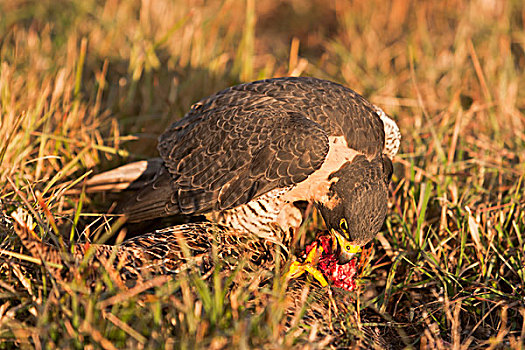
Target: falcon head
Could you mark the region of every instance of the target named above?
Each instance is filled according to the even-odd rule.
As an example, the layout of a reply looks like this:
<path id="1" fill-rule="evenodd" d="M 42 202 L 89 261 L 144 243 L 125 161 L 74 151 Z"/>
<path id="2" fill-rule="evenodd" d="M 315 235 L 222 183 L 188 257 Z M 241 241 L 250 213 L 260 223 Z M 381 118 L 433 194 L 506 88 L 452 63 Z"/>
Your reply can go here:
<path id="1" fill-rule="evenodd" d="M 331 174 L 329 178 L 331 185 L 329 191 L 323 199 L 317 202 L 317 206 L 321 213 L 329 230 L 334 237 L 334 247 L 338 257 L 339 264 L 344 264 L 350 261 L 355 254 L 361 251 L 361 247 L 371 240 L 380 229 L 385 219 L 387 211 L 388 187 L 392 172 L 392 163 L 387 156 L 379 156 L 370 162 L 365 156 L 358 155 L 350 162 L 345 163 L 339 170 Z"/>

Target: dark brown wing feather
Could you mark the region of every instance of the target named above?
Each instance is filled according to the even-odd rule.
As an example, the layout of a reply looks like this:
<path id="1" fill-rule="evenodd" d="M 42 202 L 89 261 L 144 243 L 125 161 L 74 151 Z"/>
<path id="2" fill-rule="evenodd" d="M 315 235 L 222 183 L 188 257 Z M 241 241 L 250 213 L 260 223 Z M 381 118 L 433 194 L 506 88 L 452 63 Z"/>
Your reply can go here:
<path id="1" fill-rule="evenodd" d="M 153 183 L 140 191 L 126 204 L 124 211 L 133 220 L 143 220 L 148 217 L 163 216 L 173 214 L 194 214 L 227 209 L 246 203 L 256 197 L 276 188 L 286 187 L 301 182 L 322 165 L 329 148 L 328 135 L 319 125 L 297 113 L 264 110 L 264 106 L 250 106 L 233 110 L 227 110 L 221 120 L 228 118 L 237 119 L 224 125 L 236 124 L 238 127 L 220 127 L 214 118 L 209 117 L 201 122 L 192 132 L 185 135 L 174 135 L 168 140 L 170 152 L 160 151 L 166 163 L 164 168 Z M 165 142 L 161 141 L 160 149 L 165 148 Z"/>
<path id="2" fill-rule="evenodd" d="M 235 86 L 222 91 L 195 104 L 183 119 L 171 125 L 159 139 L 159 151 L 165 166 L 154 182 L 142 190 L 121 207 L 121 211 L 134 221 L 174 214 L 195 214 L 227 209 L 246 203 L 252 199 L 273 189 L 285 187 L 301 182 L 321 166 L 328 152 L 328 136 L 344 136 L 350 147 L 372 158 L 383 152 L 385 138 L 383 124 L 370 103 L 353 91 L 338 84 L 313 78 L 276 78 Z"/>

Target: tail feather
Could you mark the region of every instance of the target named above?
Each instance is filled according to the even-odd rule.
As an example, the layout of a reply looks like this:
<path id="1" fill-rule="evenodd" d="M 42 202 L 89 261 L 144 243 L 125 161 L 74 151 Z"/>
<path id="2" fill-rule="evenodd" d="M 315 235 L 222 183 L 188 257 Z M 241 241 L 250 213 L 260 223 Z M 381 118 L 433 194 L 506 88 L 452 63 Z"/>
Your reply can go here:
<path id="1" fill-rule="evenodd" d="M 143 188 L 153 181 L 155 177 L 162 167 L 163 163 L 162 158 L 154 158 L 146 160 L 130 163 L 117 168 L 96 175 L 86 181 L 86 192 L 99 192 L 103 191 L 120 192 L 124 190 L 131 190 Z"/>
<path id="2" fill-rule="evenodd" d="M 168 215 L 168 205 L 172 204 L 171 199 L 173 192 L 171 188 L 171 177 L 167 169 L 160 168 L 154 178 L 150 179 L 149 183 L 144 184 L 139 191 L 132 193 L 129 198 L 118 205 L 115 211 L 126 216 L 129 222 L 137 222 L 164 216 Z M 177 205 L 175 209 L 172 214 L 177 214 L 179 211 Z"/>
<path id="3" fill-rule="evenodd" d="M 116 213 L 125 215 L 130 222 L 137 222 L 167 215 L 167 207 L 171 202 L 172 189 L 171 188 L 171 177 L 161 158 L 154 158 L 146 160 L 130 163 L 114 169 L 95 175 L 85 182 L 85 189 L 88 193 L 108 191 L 111 192 L 117 192 L 130 191 L 131 193 L 128 198 L 120 202 L 115 210 Z M 180 211 L 175 207 L 175 212 L 169 214 L 175 214 Z"/>

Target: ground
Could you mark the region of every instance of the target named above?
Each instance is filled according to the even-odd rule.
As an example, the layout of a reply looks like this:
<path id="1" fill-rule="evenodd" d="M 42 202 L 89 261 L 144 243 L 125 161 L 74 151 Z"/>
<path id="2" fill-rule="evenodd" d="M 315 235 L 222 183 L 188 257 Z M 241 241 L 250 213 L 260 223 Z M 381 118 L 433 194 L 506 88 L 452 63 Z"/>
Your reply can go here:
<path id="1" fill-rule="evenodd" d="M 156 137 L 197 100 L 225 87 L 254 79 L 290 75 L 306 75 L 333 80 L 356 90 L 396 120 L 403 134 L 400 154 L 395 158 L 390 212 L 380 235 L 374 240 L 364 266 L 355 306 L 359 317 L 373 311 L 392 324 L 404 344 L 417 348 L 520 347 L 525 335 L 524 244 L 525 220 L 523 183 L 525 172 L 525 6 L 518 0 L 426 1 L 316 1 L 230 0 L 194 1 L 21 1 L 0 1 L 0 210 L 5 217 L 18 207 L 31 211 L 39 234 L 79 242 L 111 238 L 109 232 L 117 232 L 119 223 L 98 216 L 112 204 L 109 198 L 68 192 L 68 186 L 92 172 L 100 172 L 130 161 L 156 155 Z M 191 276 L 174 284 L 161 279 L 153 280 L 154 291 L 147 294 L 113 288 L 87 293 L 80 274 L 72 283 L 56 280 L 28 260 L 6 221 L 0 227 L 0 250 L 21 253 L 21 259 L 0 255 L 0 348 L 29 344 L 35 347 L 177 347 L 244 347 L 316 346 L 305 332 L 282 335 L 283 319 L 279 281 L 263 290 L 250 290 L 250 285 L 240 285 L 226 299 L 228 280 L 204 287 Z M 323 226 L 315 212 L 302 227 L 301 247 Z M 106 275 L 99 284 L 111 285 Z"/>

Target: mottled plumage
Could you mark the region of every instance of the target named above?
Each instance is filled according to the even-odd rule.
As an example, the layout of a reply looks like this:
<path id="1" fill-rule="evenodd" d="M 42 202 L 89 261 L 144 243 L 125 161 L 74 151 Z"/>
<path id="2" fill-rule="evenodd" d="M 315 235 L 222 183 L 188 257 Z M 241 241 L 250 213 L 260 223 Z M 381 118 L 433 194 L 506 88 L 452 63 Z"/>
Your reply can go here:
<path id="1" fill-rule="evenodd" d="M 240 231 L 233 231 L 221 225 L 206 222 L 185 224 L 158 230 L 129 239 L 115 246 L 102 244 L 79 243 L 74 245 L 70 256 L 55 246 L 39 242 L 30 236 L 36 237 L 27 223 L 27 214 L 17 213 L 13 215 L 16 223 L 15 231 L 25 246 L 35 258 L 42 259 L 47 263 L 51 263 L 50 267 L 63 265 L 64 258 L 72 259 L 77 263 L 83 260 L 88 254 L 94 260 L 91 265 L 101 264 L 106 267 L 110 266 L 116 270 L 122 280 L 132 282 L 156 275 L 175 275 L 185 270 L 199 271 L 204 276 L 213 268 L 215 259 L 219 260 L 225 270 L 233 269 L 242 261 L 246 271 L 258 270 L 262 267 L 271 269 L 275 260 L 275 254 L 280 254 L 282 261 L 286 260 L 286 254 L 280 243 Z M 215 251 L 211 248 L 216 247 Z"/>

